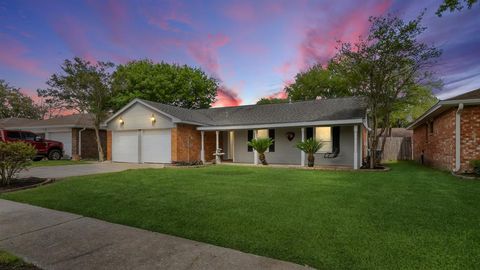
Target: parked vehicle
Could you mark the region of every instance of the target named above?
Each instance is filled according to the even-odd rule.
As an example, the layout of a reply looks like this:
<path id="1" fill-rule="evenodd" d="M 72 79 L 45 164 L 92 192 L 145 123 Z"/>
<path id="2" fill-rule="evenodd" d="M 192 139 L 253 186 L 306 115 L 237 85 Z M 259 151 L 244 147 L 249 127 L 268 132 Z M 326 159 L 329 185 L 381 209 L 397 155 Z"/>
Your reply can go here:
<path id="1" fill-rule="evenodd" d="M 51 140 L 47 140 L 38 135 L 34 133 L 29 131 L 7 130 L 0 130 L 0 141 L 5 142 L 19 142 L 19 141 L 28 143 L 34 146 L 37 151 L 37 154 L 33 161 L 38 161 L 46 157 L 50 160 L 60 160 L 63 156 L 64 152 L 63 143 L 58 141 Z"/>

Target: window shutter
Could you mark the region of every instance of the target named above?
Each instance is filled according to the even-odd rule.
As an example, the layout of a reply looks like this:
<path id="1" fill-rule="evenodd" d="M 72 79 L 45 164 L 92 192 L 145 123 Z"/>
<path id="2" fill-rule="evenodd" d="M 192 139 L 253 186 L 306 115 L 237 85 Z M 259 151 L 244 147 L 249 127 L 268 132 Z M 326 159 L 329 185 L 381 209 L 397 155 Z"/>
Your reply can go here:
<path id="1" fill-rule="evenodd" d="M 313 127 L 310 127 L 306 128 L 306 139 L 314 138 L 313 137 Z"/>
<path id="2" fill-rule="evenodd" d="M 275 129 L 269 129 L 268 134 L 269 132 L 269 138 L 273 140 L 273 142 L 271 146 L 270 144 L 269 151 L 270 152 L 275 152 Z"/>
<path id="3" fill-rule="evenodd" d="M 340 127 L 338 126 L 334 126 L 336 127 L 332 127 L 332 131 L 333 149 L 331 149 L 335 152 L 340 150 Z"/>
<path id="4" fill-rule="evenodd" d="M 248 130 L 247 133 L 247 141 L 249 142 L 253 140 L 253 130 Z M 253 152 L 253 149 L 249 144 L 247 150 L 249 152 Z"/>

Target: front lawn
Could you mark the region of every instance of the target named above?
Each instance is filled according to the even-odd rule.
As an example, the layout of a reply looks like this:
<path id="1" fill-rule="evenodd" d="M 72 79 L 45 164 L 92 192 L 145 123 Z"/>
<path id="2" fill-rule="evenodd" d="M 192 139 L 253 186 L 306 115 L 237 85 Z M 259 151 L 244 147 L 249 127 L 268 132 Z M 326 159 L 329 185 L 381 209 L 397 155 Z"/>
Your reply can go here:
<path id="1" fill-rule="evenodd" d="M 172 168 L 136 170 L 93 176 L 77 177 L 40 188 L 2 195 L 3 198 L 76 213 L 109 221 L 183 237 L 256 254 L 304 264 L 323 269 L 473 269 L 480 265 L 480 182 L 460 180 L 446 173 L 408 163 L 391 164 L 392 172 L 364 172 L 320 171 L 293 169 L 216 166 L 193 169 Z"/>
<path id="2" fill-rule="evenodd" d="M 78 160 L 42 160 L 40 161 L 33 161 L 29 167 L 35 167 L 54 166 L 72 165 L 76 165 L 87 164 L 92 163 L 92 161 Z"/>
<path id="3" fill-rule="evenodd" d="M 3 270 L 39 270 L 41 269 L 31 264 L 25 262 L 21 259 L 11 254 L 4 251 L 0 250 L 0 269 Z"/>

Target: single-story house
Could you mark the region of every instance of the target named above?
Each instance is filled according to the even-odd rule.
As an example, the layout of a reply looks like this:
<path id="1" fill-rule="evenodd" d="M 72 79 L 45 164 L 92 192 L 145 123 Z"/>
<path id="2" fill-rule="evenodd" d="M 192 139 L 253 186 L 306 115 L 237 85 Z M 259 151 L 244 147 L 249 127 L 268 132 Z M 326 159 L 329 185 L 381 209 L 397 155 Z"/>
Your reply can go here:
<path id="1" fill-rule="evenodd" d="M 306 155 L 295 147 L 297 143 L 313 136 L 324 143 L 322 148 L 315 156 L 317 165 L 345 166 L 356 169 L 360 168 L 365 151 L 367 122 L 366 117 L 367 105 L 364 98 L 348 98 L 326 99 L 280 104 L 252 105 L 203 109 L 187 109 L 139 99 L 135 99 L 111 116 L 105 123 L 108 130 L 107 137 L 107 158 L 116 162 L 155 163 L 169 163 L 200 160 L 204 162 L 213 160 L 237 163 L 258 163 L 258 154 L 246 143 L 254 138 L 269 137 L 273 139 L 274 143 L 266 154 L 267 161 L 272 164 L 283 164 L 306 165 Z M 216 159 L 215 152 L 220 148 L 223 154 Z"/>
<path id="2" fill-rule="evenodd" d="M 0 119 L 0 128 L 5 129 L 30 131 L 42 136 L 46 139 L 54 140 L 62 142 L 64 146 L 64 158 L 85 158 L 98 159 L 98 153 L 96 139 L 93 122 L 93 116 L 89 114 L 74 114 L 72 115 L 64 116 L 42 120 L 36 120 L 21 118 L 12 118 Z M 100 130 L 100 138 L 104 149 L 106 149 L 106 129 Z"/>
<path id="3" fill-rule="evenodd" d="M 480 89 L 475 90 L 455 97 L 440 101 L 407 127 L 409 129 L 413 129 L 413 155 L 415 160 L 431 166 L 446 170 L 457 172 L 466 172 L 472 169 L 469 164 L 470 160 L 475 159 L 480 159 Z"/>

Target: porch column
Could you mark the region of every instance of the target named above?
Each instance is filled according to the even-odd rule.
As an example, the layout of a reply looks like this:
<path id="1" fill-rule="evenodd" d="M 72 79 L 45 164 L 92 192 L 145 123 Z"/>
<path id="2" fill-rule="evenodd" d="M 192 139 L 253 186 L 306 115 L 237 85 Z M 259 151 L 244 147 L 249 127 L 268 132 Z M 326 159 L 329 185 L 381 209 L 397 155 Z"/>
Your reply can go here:
<path id="1" fill-rule="evenodd" d="M 258 152 L 254 149 L 253 148 L 254 158 L 254 165 L 258 165 Z M 253 130 L 253 135 L 254 139 L 257 139 L 257 130 Z"/>
<path id="2" fill-rule="evenodd" d="M 216 131 L 216 148 L 215 152 L 218 153 L 219 145 L 219 131 Z M 216 164 L 217 164 L 221 163 L 220 156 L 218 155 L 215 156 Z"/>
<path id="3" fill-rule="evenodd" d="M 202 163 L 205 163 L 205 157 L 204 142 L 204 131 L 201 131 L 201 149 L 200 153 L 201 155 L 201 159 Z"/>
<path id="4" fill-rule="evenodd" d="M 353 167 L 355 170 L 358 169 L 358 125 L 354 125 L 354 156 L 353 163 L 354 161 Z"/>
<path id="5" fill-rule="evenodd" d="M 302 151 L 300 151 L 301 155 L 301 166 L 305 166 L 305 153 Z M 303 126 L 301 129 L 301 141 L 304 142 L 305 140 L 305 129 Z"/>

